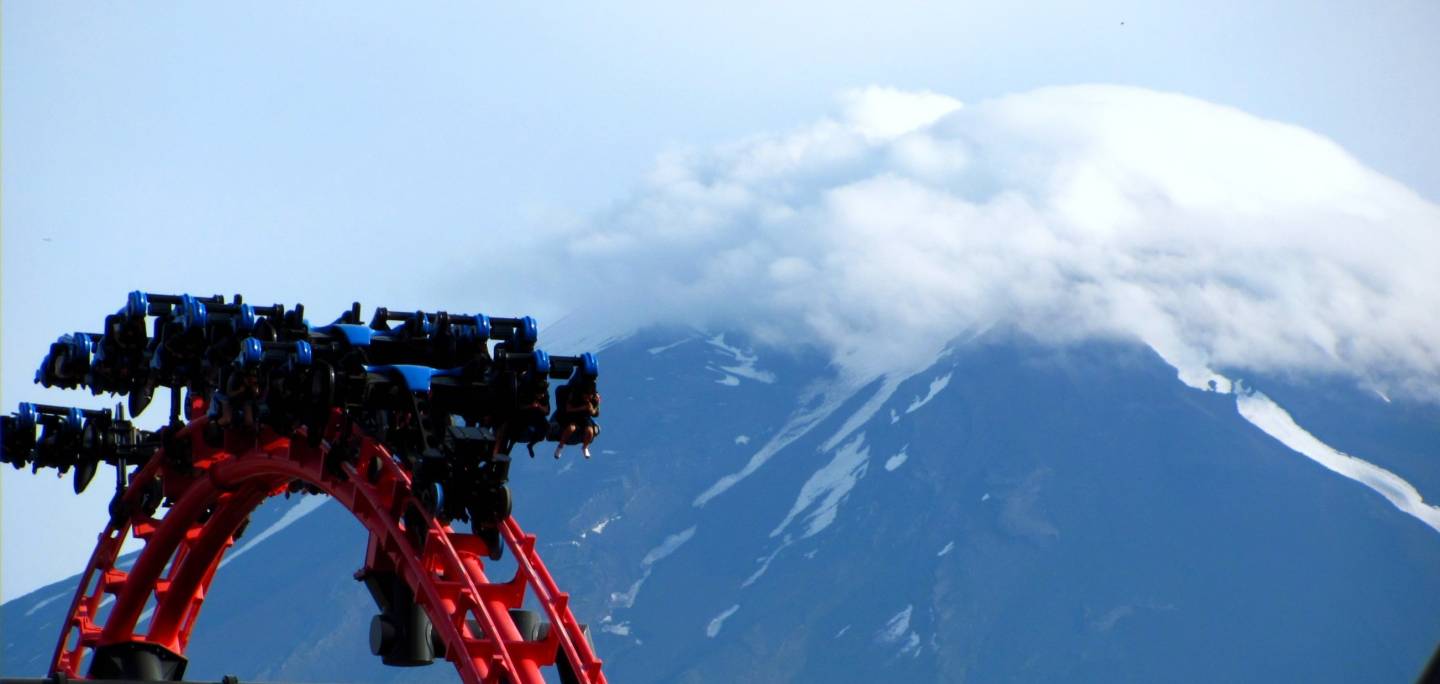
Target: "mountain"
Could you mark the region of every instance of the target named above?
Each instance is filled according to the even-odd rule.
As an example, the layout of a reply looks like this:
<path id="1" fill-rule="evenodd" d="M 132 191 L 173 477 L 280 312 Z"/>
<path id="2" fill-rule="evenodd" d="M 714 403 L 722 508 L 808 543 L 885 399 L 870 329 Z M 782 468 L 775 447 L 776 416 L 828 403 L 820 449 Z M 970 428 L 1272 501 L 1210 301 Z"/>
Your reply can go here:
<path id="1" fill-rule="evenodd" d="M 610 680 L 618 682 L 763 681 L 1409 681 L 1418 674 L 1440 637 L 1440 536 L 1423 503 L 1401 511 L 1406 495 L 1369 463 L 1433 496 L 1440 492 L 1440 407 L 1364 390 L 1335 378 L 1228 375 L 1236 392 L 1196 390 L 1149 348 L 1114 341 L 1050 347 L 995 333 L 953 345 L 924 370 L 906 377 L 847 383 L 826 359 L 805 350 L 757 346 L 740 336 L 653 329 L 615 342 L 602 353 L 603 433 L 589 462 L 572 447 L 558 463 L 542 449 L 533 463 L 521 454 L 512 472 L 518 521 L 540 537 L 540 553 L 592 630 Z M 389 670 L 367 652 L 370 597 L 351 577 L 363 557 L 364 532 L 339 506 L 303 497 L 266 505 L 237 547 L 247 549 L 219 570 L 190 650 L 192 680 L 232 673 L 247 681 L 452 681 L 449 666 Z M 40 676 L 73 578 L 0 606 L 5 675 Z M 1278 440 L 1286 417 L 1339 457 L 1300 454 Z M 508 577 L 509 558 L 490 566 L 491 577 Z M 1323 459 L 1358 476 L 1359 482 L 1322 465 Z"/>

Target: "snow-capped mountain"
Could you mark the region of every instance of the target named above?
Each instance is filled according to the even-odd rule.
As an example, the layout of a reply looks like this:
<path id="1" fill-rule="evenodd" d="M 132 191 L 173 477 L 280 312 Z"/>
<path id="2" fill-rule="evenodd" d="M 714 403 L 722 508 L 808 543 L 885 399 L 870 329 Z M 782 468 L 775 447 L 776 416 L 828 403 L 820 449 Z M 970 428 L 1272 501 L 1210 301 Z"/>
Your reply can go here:
<path id="1" fill-rule="evenodd" d="M 611 681 L 1408 681 L 1418 673 L 1440 637 L 1440 512 L 1420 498 L 1440 494 L 1440 408 L 1359 388 L 1351 381 L 1227 374 L 1181 382 L 1175 369 L 1146 346 L 1095 342 L 1053 346 L 992 332 L 957 341 L 919 372 L 848 383 L 824 357 L 754 343 L 741 335 L 654 328 L 614 342 L 602 352 L 603 433 L 588 463 L 573 448 L 563 460 L 520 458 L 512 472 L 518 520 L 541 538 L 540 552 L 591 628 Z M 388 670 L 366 650 L 371 599 L 350 574 L 362 561 L 364 533 L 337 505 L 301 498 L 267 505 L 220 570 L 191 645 L 189 679 L 235 674 L 245 681 L 449 681 L 450 666 Z M 74 580 L 19 597 L 2 607 L 4 674 L 41 676 Z M 492 577 L 507 577 L 509 559 L 490 566 Z"/>

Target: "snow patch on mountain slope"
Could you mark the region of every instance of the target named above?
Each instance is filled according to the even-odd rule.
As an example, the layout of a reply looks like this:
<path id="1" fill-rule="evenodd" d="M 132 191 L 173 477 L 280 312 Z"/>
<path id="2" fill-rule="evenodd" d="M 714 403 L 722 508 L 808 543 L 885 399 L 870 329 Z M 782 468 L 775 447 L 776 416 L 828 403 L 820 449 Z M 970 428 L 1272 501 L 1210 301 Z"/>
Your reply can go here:
<path id="1" fill-rule="evenodd" d="M 28 609 L 23 615 L 29 617 L 46 606 L 62 598 L 74 596 L 74 591 L 66 591 L 46 598 L 41 600 Z"/>
<path id="2" fill-rule="evenodd" d="M 740 606 L 736 604 L 723 611 L 711 620 L 707 625 L 705 632 L 707 637 L 713 638 L 719 635 L 725 621 L 737 612 Z"/>
<path id="3" fill-rule="evenodd" d="M 1253 391 L 1237 393 L 1237 409 L 1244 418 L 1292 450 L 1310 458 L 1331 471 L 1365 485 L 1383 496 L 1397 508 L 1440 532 L 1440 507 L 1426 504 L 1416 487 L 1394 473 L 1371 463 L 1341 452 L 1324 443 L 1296 423 L 1290 414 L 1261 392 Z"/>
<path id="4" fill-rule="evenodd" d="M 581 534 L 582 540 L 590 534 L 601 534 L 613 522 L 624 516 L 619 515 L 615 515 L 606 518 L 597 523 Z"/>
<path id="5" fill-rule="evenodd" d="M 633 607 L 639 591 L 651 574 L 651 570 L 647 568 L 642 575 L 624 592 L 612 592 L 610 595 L 610 603 L 612 607 L 621 608 L 629 608 Z"/>
<path id="6" fill-rule="evenodd" d="M 821 451 L 828 451 L 834 448 L 856 430 L 870 421 L 879 410 L 893 395 L 898 388 L 909 376 L 894 375 L 883 378 L 877 391 L 853 414 L 846 421 L 837 432 L 821 445 Z"/>
<path id="7" fill-rule="evenodd" d="M 282 531 L 302 518 L 311 513 L 330 500 L 327 496 L 306 495 L 277 521 L 236 550 L 226 554 L 219 567 L 223 567 L 245 554 L 272 536 Z"/>
<path id="8" fill-rule="evenodd" d="M 922 640 L 917 632 L 912 631 L 907 636 L 899 651 L 899 655 L 909 655 L 913 658 L 919 655 Z"/>
<path id="9" fill-rule="evenodd" d="M 643 558 L 641 562 L 643 566 L 649 566 L 671 555 L 694 536 L 698 526 L 692 526 L 680 532 L 670 535 L 659 545 L 649 551 Z"/>
<path id="10" fill-rule="evenodd" d="M 836 450 L 830 462 L 818 470 L 804 483 L 789 513 L 770 534 L 772 538 L 778 536 L 800 515 L 808 510 L 807 525 L 803 538 L 808 538 L 822 531 L 834 522 L 840 505 L 848 494 L 868 470 L 869 447 L 864 444 L 864 432 Z"/>
<path id="11" fill-rule="evenodd" d="M 922 407 L 933 399 L 949 384 L 953 373 L 948 373 L 943 376 L 937 378 L 931 381 L 928 392 L 923 398 L 917 396 L 905 410 L 906 414 L 912 413 Z"/>
<path id="12" fill-rule="evenodd" d="M 1166 330 L 1158 330 L 1142 339 L 1164 361 L 1176 370 L 1178 379 L 1184 384 L 1195 389 L 1222 394 L 1230 394 L 1234 388 L 1230 379 L 1210 369 L 1202 353 L 1181 342 Z"/>
<path id="13" fill-rule="evenodd" d="M 777 548 L 769 554 L 755 560 L 761 565 L 741 584 L 742 588 L 750 586 L 763 576 L 777 556 L 790 545 L 792 540 L 788 534 L 781 542 Z"/>
<path id="14" fill-rule="evenodd" d="M 641 588 L 651 575 L 655 564 L 673 554 L 694 536 L 698 527 L 692 526 L 682 531 L 670 535 L 658 545 L 647 552 L 641 561 L 641 565 L 644 569 L 642 575 L 623 593 L 617 592 L 610 594 L 610 602 L 613 607 L 628 608 L 633 606 Z"/>
<path id="15" fill-rule="evenodd" d="M 892 645 L 899 644 L 899 654 L 917 656 L 921 645 L 921 638 L 918 633 L 910 629 L 910 624 L 913 611 L 913 605 L 908 605 L 892 617 L 887 622 L 876 634 L 876 642 L 883 645 Z"/>
<path id="16" fill-rule="evenodd" d="M 841 391 L 836 387 L 827 392 L 821 393 L 820 401 L 813 407 L 800 409 L 787 420 L 786 424 L 757 451 L 740 471 L 722 477 L 693 501 L 694 507 L 702 507 L 710 501 L 751 475 L 787 446 L 802 437 L 836 411 L 852 393 Z"/>
<path id="17" fill-rule="evenodd" d="M 908 604 L 904 608 L 891 617 L 881 629 L 876 632 L 876 642 L 889 644 L 899 642 L 910 629 L 910 622 L 913 611 L 913 604 Z"/>
<path id="18" fill-rule="evenodd" d="M 864 445 L 864 432 L 837 450 L 839 444 L 875 416 L 906 378 L 892 375 L 881 380 L 877 389 L 820 447 L 821 453 L 835 451 L 830 462 L 815 472 L 802 487 L 792 508 L 784 519 L 769 535 L 777 538 L 795 518 L 815 504 L 807 519 L 808 525 L 802 538 L 808 538 L 820 532 L 834 522 L 840 504 L 868 469 L 869 448 Z M 806 433 L 816 424 L 835 411 L 839 404 L 833 396 L 852 393 L 831 391 L 816 413 L 804 414 L 808 420 L 800 429 L 794 420 L 767 444 L 767 449 L 781 436 L 793 430 L 791 438 L 775 451 Z M 762 465 L 753 457 L 741 474 L 726 476 L 735 480 L 729 481 L 724 478 L 702 496 L 706 501 L 730 486 Z M 697 498 L 697 505 L 704 504 Z"/>
<path id="19" fill-rule="evenodd" d="M 884 464 L 884 469 L 888 472 L 893 472 L 905 463 L 909 457 L 907 452 L 908 444 L 897 453 L 888 458 Z"/>
<path id="20" fill-rule="evenodd" d="M 724 476 L 696 498 L 692 505 L 701 507 L 755 472 L 779 452 L 804 435 L 829 417 L 868 383 L 842 382 L 838 381 L 815 391 L 814 396 L 819 398 L 813 407 L 803 407 L 790 417 L 786 424 L 757 451 L 740 471 Z M 821 451 L 829 451 L 874 417 L 899 387 L 911 375 L 894 375 L 881 378 L 876 392 L 842 424 L 839 430 L 822 444 Z"/>
<path id="21" fill-rule="evenodd" d="M 1201 355 L 1180 344 L 1156 344 L 1152 341 L 1151 348 L 1177 371 L 1177 377 L 1186 385 L 1199 390 L 1235 395 L 1238 414 L 1262 431 L 1292 450 L 1313 460 L 1333 472 L 1362 484 L 1383 496 L 1397 508 L 1440 532 L 1440 507 L 1425 503 L 1418 489 L 1398 475 L 1377 465 L 1342 452 L 1324 443 L 1295 422 L 1291 415 L 1263 393 L 1244 387 L 1207 367 L 1201 359 Z"/>
<path id="22" fill-rule="evenodd" d="M 717 382 L 728 385 L 738 385 L 740 377 L 767 384 L 773 384 L 775 380 L 774 373 L 757 369 L 758 356 L 747 352 L 737 347 L 726 345 L 724 334 L 719 334 L 708 339 L 707 343 L 735 361 L 732 365 L 712 366 L 706 366 L 711 370 L 726 376 Z"/>
<path id="23" fill-rule="evenodd" d="M 668 344 L 647 348 L 647 353 L 651 355 L 657 355 L 674 348 L 678 347 L 695 339 L 694 337 L 687 337 L 678 341 Z"/>
<path id="24" fill-rule="evenodd" d="M 630 622 L 625 622 L 615 623 L 610 616 L 606 616 L 602 621 L 601 631 L 620 636 L 629 636 L 631 633 Z"/>

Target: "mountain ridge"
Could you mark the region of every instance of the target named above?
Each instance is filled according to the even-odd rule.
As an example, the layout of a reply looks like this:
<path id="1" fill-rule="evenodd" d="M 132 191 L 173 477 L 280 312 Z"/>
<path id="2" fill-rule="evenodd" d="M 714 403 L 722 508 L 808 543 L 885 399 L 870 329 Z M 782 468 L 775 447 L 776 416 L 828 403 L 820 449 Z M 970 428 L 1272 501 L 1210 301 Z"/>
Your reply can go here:
<path id="1" fill-rule="evenodd" d="M 1426 569 L 1440 566 L 1440 541 L 1431 529 L 1359 484 L 1336 476 L 1272 439 L 1237 413 L 1234 396 L 1188 388 L 1149 348 L 1121 343 L 1087 343 L 1058 349 L 1009 339 L 954 346 L 930 367 L 887 388 L 882 378 L 861 386 L 744 478 L 697 507 L 697 497 L 747 464 L 792 418 L 826 401 L 816 388 L 835 380 L 833 368 L 812 355 L 772 353 L 734 334 L 673 345 L 686 331 L 649 331 L 622 338 L 603 354 L 604 433 L 592 461 L 519 458 L 513 471 L 517 519 L 540 538 L 540 551 L 592 631 L 615 681 L 813 680 L 911 677 L 947 681 L 1053 678 L 1096 681 L 1203 678 L 1232 680 L 1414 678 L 1440 633 L 1437 581 Z M 363 628 L 374 608 L 348 575 L 358 564 L 364 536 L 344 537 L 346 512 L 327 503 L 221 570 L 192 645 L 192 677 L 233 672 L 243 679 L 425 681 L 450 678 L 445 666 L 386 671 L 366 652 Z M 1400 402 L 1411 430 L 1374 453 L 1409 453 L 1432 409 Z M 1369 456 L 1358 440 L 1384 431 L 1325 424 L 1317 431 L 1346 435 L 1342 450 Z M 1297 423 L 1359 400 L 1355 390 L 1297 413 Z M 269 654 L 247 670 L 226 635 L 245 634 L 249 656 Z M 6 624 L 22 624 L 13 616 L 43 590 L 4 605 Z M 1253 382 L 1282 399 L 1300 391 L 1280 381 Z M 738 363 L 736 351 L 753 360 L 751 377 L 723 370 Z M 503 561 L 486 570 L 505 578 Z"/>

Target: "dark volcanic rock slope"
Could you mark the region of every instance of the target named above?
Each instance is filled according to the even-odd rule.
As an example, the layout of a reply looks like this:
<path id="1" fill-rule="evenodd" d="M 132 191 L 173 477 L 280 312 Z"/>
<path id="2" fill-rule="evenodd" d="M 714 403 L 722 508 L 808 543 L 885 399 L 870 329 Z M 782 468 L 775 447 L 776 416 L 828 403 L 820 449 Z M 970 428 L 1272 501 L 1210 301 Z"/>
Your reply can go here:
<path id="1" fill-rule="evenodd" d="M 841 388 L 827 365 L 802 356 L 751 350 L 735 339 L 673 330 L 633 336 L 603 353 L 604 431 L 593 460 L 520 457 L 513 471 L 517 518 L 541 538 L 543 556 L 593 629 L 611 681 L 1274 681 L 1406 681 L 1414 677 L 1440 635 L 1440 534 L 1368 489 L 1286 448 L 1239 415 L 1234 396 L 1191 390 L 1147 348 L 1095 343 L 1057 351 L 1011 341 L 959 346 L 904 381 Z M 449 681 L 449 667 L 385 669 L 366 650 L 369 598 L 350 577 L 363 555 L 363 532 L 338 506 L 323 505 L 221 569 L 192 646 L 190 676 L 295 681 Z M 1392 469 L 1434 496 L 1436 407 L 1386 402 L 1347 387 L 1327 385 L 1321 400 L 1312 385 L 1268 378 L 1251 382 L 1292 410 L 1301 425 L 1343 450 Z M 28 657 L 65 600 L 32 610 L 51 588 L 4 606 L 5 674 L 39 675 Z"/>

